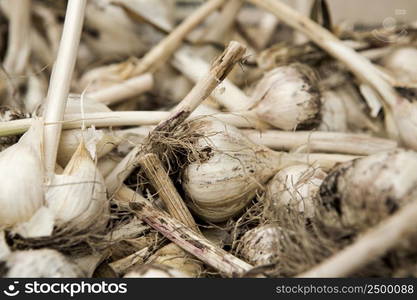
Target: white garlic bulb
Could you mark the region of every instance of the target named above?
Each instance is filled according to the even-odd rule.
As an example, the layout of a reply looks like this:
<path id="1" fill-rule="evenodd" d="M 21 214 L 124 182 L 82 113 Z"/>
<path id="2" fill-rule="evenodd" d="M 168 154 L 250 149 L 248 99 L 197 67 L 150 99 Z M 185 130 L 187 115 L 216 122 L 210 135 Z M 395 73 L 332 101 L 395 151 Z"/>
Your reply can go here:
<path id="1" fill-rule="evenodd" d="M 286 130 L 293 130 L 302 127 L 315 127 L 319 124 L 320 112 L 320 95 L 311 71 L 308 66 L 296 64 L 276 68 L 268 72 L 264 76 L 258 83 L 251 98 L 252 104 L 251 108 L 261 120 L 266 122 L 275 127 Z"/>
<path id="2" fill-rule="evenodd" d="M 226 220 L 240 211 L 248 204 L 261 184 L 266 182 L 279 168 L 281 156 L 266 148 L 253 143 L 241 134 L 235 127 L 222 123 L 211 117 L 196 120 L 191 125 L 196 127 L 194 132 L 201 133 L 203 137 L 196 143 L 197 150 L 207 154 L 208 158 L 202 162 L 194 162 L 190 164 L 183 170 L 182 179 L 182 184 L 188 199 L 188 203 L 192 210 L 208 221 L 218 222 Z"/>
<path id="3" fill-rule="evenodd" d="M 327 91 L 322 92 L 321 122 L 318 129 L 322 131 L 343 132 L 347 132 L 347 114 L 343 100 L 336 91 L 327 90 Z"/>
<path id="4" fill-rule="evenodd" d="M 394 120 L 396 126 L 398 137 L 403 145 L 410 148 L 410 149 L 417 150 L 417 103 L 413 102 L 411 104 L 408 100 L 404 99 L 396 105 L 394 110 L 392 111 Z"/>
<path id="5" fill-rule="evenodd" d="M 39 120 L 34 120 L 30 129 L 22 136 L 18 142 L 0 153 L 0 215 L 0 226 L 11 226 L 29 220 L 32 216 L 44 203 L 44 179 L 43 164 L 41 156 L 41 150 L 43 131 L 43 123 Z"/>
<path id="6" fill-rule="evenodd" d="M 202 271 L 201 263 L 192 256 L 180 248 L 174 243 L 170 243 L 157 251 L 148 259 L 148 263 L 154 264 L 158 264 L 170 267 L 183 273 L 187 275 L 186 277 L 194 278 L 198 277 Z"/>
<path id="7" fill-rule="evenodd" d="M 77 150 L 64 170 L 63 174 L 55 175 L 54 176 L 48 186 L 45 197 L 48 206 L 55 215 L 57 225 L 62 225 L 69 222 L 77 228 L 82 229 L 92 226 L 95 228 L 101 228 L 107 223 L 109 216 L 109 203 L 107 199 L 106 190 L 103 178 L 92 159 L 83 142 L 81 142 Z"/>
<path id="8" fill-rule="evenodd" d="M 153 264 L 144 264 L 146 265 L 141 265 L 130 271 L 122 277 L 127 278 L 190 278 L 187 274 L 180 271 L 176 269 L 165 265 Z"/>
<path id="9" fill-rule="evenodd" d="M 243 236 L 240 242 L 241 243 L 240 256 L 248 262 L 256 266 L 271 264 L 276 262 L 278 258 L 281 238 L 282 234 L 282 230 L 279 226 L 272 224 L 265 225 L 261 225 L 257 227 L 246 232 Z"/>
<path id="10" fill-rule="evenodd" d="M 402 47 L 395 50 L 384 58 L 382 62 L 383 66 L 388 69 L 392 73 L 396 80 L 407 83 L 410 82 L 417 82 L 417 49 L 413 47 Z"/>
<path id="11" fill-rule="evenodd" d="M 47 277 L 55 278 L 78 277 L 83 277 L 83 273 L 77 266 L 73 264 L 63 255 L 56 250 L 48 249 L 42 249 L 38 250 L 16 251 L 11 253 L 3 259 L 4 266 L 2 269 L 3 272 L 2 277 L 18 278 L 34 278 Z"/>
<path id="12" fill-rule="evenodd" d="M 412 151 L 398 150 L 388 152 L 384 152 L 372 155 L 339 165 L 331 171 L 323 182 L 320 188 L 320 199 L 322 204 L 332 213 L 346 226 L 350 226 L 356 228 L 361 228 L 377 222 L 383 217 L 393 212 L 410 201 L 414 200 L 417 195 L 417 153 Z M 327 217 L 322 220 L 326 221 Z"/>
<path id="13" fill-rule="evenodd" d="M 286 208 L 302 214 L 306 218 L 312 218 L 315 213 L 315 198 L 321 184 L 326 176 L 326 173 L 319 168 L 315 168 L 307 165 L 299 165 L 290 166 L 281 170 L 271 179 L 266 188 L 265 199 L 267 202 L 265 213 L 274 217 L 274 212 Z"/>

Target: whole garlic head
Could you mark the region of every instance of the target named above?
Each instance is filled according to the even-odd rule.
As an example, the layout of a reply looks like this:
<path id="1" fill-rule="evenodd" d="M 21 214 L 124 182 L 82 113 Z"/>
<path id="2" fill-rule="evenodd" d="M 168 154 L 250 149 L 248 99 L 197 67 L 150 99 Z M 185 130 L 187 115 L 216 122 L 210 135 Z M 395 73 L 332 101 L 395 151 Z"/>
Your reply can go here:
<path id="1" fill-rule="evenodd" d="M 281 170 L 271 179 L 266 188 L 265 198 L 266 202 L 265 209 L 265 213 L 267 217 L 275 218 L 275 214 L 278 210 L 287 209 L 302 214 L 306 218 L 310 218 L 314 216 L 315 212 L 315 197 L 319 190 L 321 184 L 326 176 L 326 173 L 321 170 L 321 169 L 306 165 L 294 165 Z"/>
<path id="2" fill-rule="evenodd" d="M 319 193 L 321 202 L 330 214 L 331 214 L 345 226 L 350 227 L 356 230 L 361 230 L 380 221 L 380 219 L 394 212 L 400 207 L 413 200 L 417 195 L 417 174 L 415 171 L 417 167 L 417 153 L 412 151 L 400 150 L 384 152 L 357 159 L 350 162 L 344 163 L 334 168 L 329 174 L 321 185 Z M 331 218 L 323 218 L 323 221 L 330 220 L 328 221 L 333 222 Z"/>
<path id="3" fill-rule="evenodd" d="M 13 252 L 3 259 L 4 265 L 4 274 L 0 277 L 19 278 L 34 278 L 47 277 L 56 278 L 79 277 L 83 277 L 83 273 L 76 265 L 72 263 L 63 255 L 56 250 L 48 249 L 42 249 L 38 250 L 17 251 Z"/>
<path id="4" fill-rule="evenodd" d="M 246 232 L 243 236 L 241 240 L 241 244 L 240 255 L 248 262 L 256 266 L 271 264 L 276 262 L 278 258 L 280 245 L 280 241 L 282 233 L 282 229 L 276 225 L 272 224 L 268 224 L 266 225 L 261 225 L 257 227 Z"/>
<path id="5" fill-rule="evenodd" d="M 44 181 L 43 163 L 41 157 L 41 144 L 43 133 L 43 123 L 39 120 L 35 120 L 32 124 L 31 128 L 22 136 L 18 142 L 0 153 L 0 215 L 0 226 L 11 226 L 21 222 L 28 221 L 37 210 L 41 207 L 44 202 L 44 189 L 43 185 Z"/>
<path id="6" fill-rule="evenodd" d="M 383 59 L 382 65 L 389 70 L 397 80 L 407 83 L 408 82 L 417 82 L 417 49 L 413 47 L 403 47 L 395 50 Z"/>
<path id="7" fill-rule="evenodd" d="M 146 265 L 141 265 L 133 270 L 124 275 L 124 278 L 189 278 L 189 276 L 181 271 L 176 269 L 169 266 L 157 264 L 144 264 Z"/>
<path id="8" fill-rule="evenodd" d="M 241 134 L 237 128 L 223 123 L 212 117 L 205 117 L 192 122 L 191 126 L 195 126 L 193 132 L 203 135 L 195 146 L 197 151 L 208 154 L 207 160 L 193 162 L 184 168 L 182 174 L 182 185 L 186 193 L 188 203 L 192 210 L 206 220 L 214 222 L 220 222 L 226 220 L 241 211 L 251 200 L 262 183 L 264 183 L 278 170 L 280 157 L 270 150 L 262 146 L 257 145 Z"/>
<path id="9" fill-rule="evenodd" d="M 302 127 L 315 127 L 319 124 L 320 112 L 320 95 L 311 71 L 308 66 L 297 64 L 279 67 L 272 70 L 265 74 L 263 78 L 258 83 L 251 98 L 252 104 L 251 108 L 261 120 L 266 122 L 275 127 L 285 130 L 293 130 Z"/>

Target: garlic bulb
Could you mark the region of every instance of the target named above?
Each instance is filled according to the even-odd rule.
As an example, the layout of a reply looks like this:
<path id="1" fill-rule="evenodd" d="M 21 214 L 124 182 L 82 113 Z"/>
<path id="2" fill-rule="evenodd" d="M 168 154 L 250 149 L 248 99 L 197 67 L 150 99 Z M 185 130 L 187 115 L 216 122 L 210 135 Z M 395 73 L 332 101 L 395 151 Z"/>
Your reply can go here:
<path id="1" fill-rule="evenodd" d="M 251 100 L 253 104 L 251 108 L 260 119 L 278 128 L 286 130 L 293 130 L 302 127 L 315 127 L 319 124 L 320 112 L 320 95 L 311 71 L 308 66 L 295 64 L 276 68 L 268 72 L 264 76 L 258 83 L 255 89 Z"/>
<path id="2" fill-rule="evenodd" d="M 168 266 L 156 264 L 144 264 L 146 265 L 141 265 L 132 270 L 123 276 L 125 278 L 190 278 L 187 274 Z"/>
<path id="3" fill-rule="evenodd" d="M 194 132 L 199 133 L 203 136 L 196 145 L 197 150 L 207 154 L 208 158 L 202 162 L 194 162 L 190 164 L 183 170 L 182 179 L 182 185 L 188 198 L 188 203 L 192 210 L 208 221 L 218 222 L 226 220 L 240 211 L 249 203 L 262 183 L 266 182 L 279 168 L 280 156 L 262 146 L 254 144 L 240 133 L 237 128 L 224 124 L 211 117 L 207 117 L 202 119 L 198 119 L 195 124 L 191 124 L 196 126 Z"/>
<path id="4" fill-rule="evenodd" d="M 191 209 L 205 220 L 216 222 L 224 221 L 237 214 L 251 201 L 257 190 L 271 177 L 282 168 L 295 164 L 311 162 L 317 163 L 322 167 L 334 166 L 336 161 L 350 160 L 352 157 L 316 154 L 291 154 L 273 151 L 263 146 L 254 143 L 246 137 L 235 127 L 221 123 L 215 117 L 199 117 L 195 120 L 191 120 L 188 124 L 194 135 L 201 136 L 195 144 L 195 151 L 205 157 L 189 163 L 182 171 L 182 186 L 186 194 L 186 198 Z"/>
<path id="5" fill-rule="evenodd" d="M 84 140 L 85 146 L 89 151 L 93 159 L 103 157 L 111 151 L 120 143 L 122 139 L 112 134 L 106 130 L 97 130 L 93 128 L 89 128 L 86 130 L 80 130 L 76 129 L 72 130 L 64 130 L 61 135 L 58 152 L 57 159 L 58 164 L 65 167 L 79 146 L 81 140 Z"/>
<path id="6" fill-rule="evenodd" d="M 266 202 L 265 209 L 266 216 L 274 218 L 277 210 L 288 209 L 298 214 L 302 214 L 305 218 L 312 218 L 315 213 L 315 197 L 326 175 L 320 168 L 316 168 L 306 165 L 300 165 L 302 164 L 288 167 L 280 171 L 271 179 L 266 188 L 265 199 Z"/>
<path id="7" fill-rule="evenodd" d="M 83 273 L 77 266 L 73 264 L 64 256 L 56 250 L 48 249 L 41 249 L 39 250 L 15 251 L 10 254 L 1 261 L 0 264 L 4 264 L 2 277 L 17 278 L 58 278 L 79 277 L 83 277 Z"/>
<path id="8" fill-rule="evenodd" d="M 383 59 L 382 65 L 390 71 L 391 71 L 395 79 L 401 82 L 416 82 L 417 74 L 417 49 L 413 47 L 402 47 L 395 50 Z"/>
<path id="9" fill-rule="evenodd" d="M 321 185 L 319 194 L 321 202 L 331 215 L 323 217 L 323 221 L 329 223 L 338 219 L 343 226 L 359 230 L 375 224 L 385 216 L 392 213 L 400 207 L 404 205 L 408 202 L 414 200 L 417 195 L 417 174 L 415 171 L 417 167 L 417 153 L 412 151 L 396 150 L 397 151 L 385 152 L 372 155 L 342 164 L 332 170 Z"/>
<path id="10" fill-rule="evenodd" d="M 158 264 L 170 267 L 181 272 L 186 275 L 186 277 L 194 278 L 199 276 L 202 271 L 201 263 L 193 257 L 173 243 L 170 243 L 157 251 L 149 258 L 148 262 L 154 264 Z"/>
<path id="11" fill-rule="evenodd" d="M 408 100 L 404 99 L 400 102 L 399 102 L 393 111 L 393 117 L 398 131 L 397 133 L 399 138 L 403 145 L 410 148 L 410 149 L 417 150 L 417 103 L 413 102 L 413 103 L 408 102 Z"/>
<path id="12" fill-rule="evenodd" d="M 318 129 L 322 131 L 343 132 L 347 132 L 347 114 L 344 102 L 342 98 L 334 91 L 328 90 L 323 92 L 322 93 L 321 122 Z"/>
<path id="13" fill-rule="evenodd" d="M 44 202 L 44 194 L 43 183 L 44 177 L 43 168 L 43 164 L 41 156 L 41 150 L 43 131 L 43 123 L 39 120 L 34 120 L 29 130 L 22 136 L 18 142 L 0 153 L 0 215 L 0 226 L 11 226 L 29 220 L 34 213 L 41 207 Z"/>
<path id="14" fill-rule="evenodd" d="M 109 217 L 109 204 L 106 194 L 106 190 L 103 178 L 82 141 L 77 150 L 64 170 L 62 174 L 54 176 L 48 186 L 45 197 L 48 206 L 55 215 L 57 226 L 70 222 L 71 225 L 79 229 L 83 229 L 92 226 L 97 229 L 99 229 L 106 225 Z"/>
<path id="15" fill-rule="evenodd" d="M 271 264 L 276 262 L 278 258 L 281 237 L 282 233 L 282 229 L 276 225 L 272 224 L 265 225 L 261 225 L 257 227 L 246 232 L 243 236 L 240 242 L 241 243 L 240 256 L 248 262 L 256 266 Z"/>

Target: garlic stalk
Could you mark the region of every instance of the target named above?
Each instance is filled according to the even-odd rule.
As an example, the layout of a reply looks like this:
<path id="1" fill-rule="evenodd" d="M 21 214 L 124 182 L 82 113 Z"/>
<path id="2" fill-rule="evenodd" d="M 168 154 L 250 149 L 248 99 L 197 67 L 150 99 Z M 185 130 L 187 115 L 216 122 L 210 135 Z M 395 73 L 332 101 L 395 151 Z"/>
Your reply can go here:
<path id="1" fill-rule="evenodd" d="M 44 178 L 42 157 L 41 154 L 43 123 L 39 120 L 34 120 L 29 130 L 22 136 L 18 142 L 0 153 L 0 191 L 0 203 L 1 208 L 0 213 L 0 226 L 11 226 L 29 220 L 38 208 L 42 206 L 44 202 L 43 189 Z"/>
<path id="2" fill-rule="evenodd" d="M 242 133 L 255 143 L 266 146 L 272 149 L 290 151 L 299 147 L 304 146 L 309 152 L 322 152 L 361 155 L 367 155 L 385 151 L 394 150 L 398 146 L 396 141 L 387 139 L 377 138 L 369 135 L 363 134 L 335 132 L 311 131 L 298 131 L 292 132 L 273 130 L 259 131 L 247 129 L 242 129 Z"/>
<path id="3" fill-rule="evenodd" d="M 315 213 L 316 200 L 315 199 L 321 184 L 326 176 L 326 173 L 319 168 L 316 168 L 306 165 L 299 164 L 285 168 L 278 172 L 268 183 L 266 187 L 266 191 L 264 201 L 265 203 L 264 214 L 268 219 L 276 221 L 277 211 L 280 210 L 289 210 L 297 215 L 301 215 L 305 218 L 310 218 L 314 217 Z"/>
<path id="4" fill-rule="evenodd" d="M 326 213 L 323 222 L 332 226 L 336 225 L 357 231 L 369 227 L 412 200 L 417 194 L 417 179 L 415 171 L 417 167 L 417 152 L 401 150 L 396 150 L 388 152 L 379 153 L 342 164 L 332 170 L 321 185 L 319 194 L 321 203 L 326 209 Z"/>
<path id="5" fill-rule="evenodd" d="M 240 241 L 241 249 L 240 247 L 239 252 L 243 259 L 255 266 L 259 266 L 272 264 L 276 262 L 279 258 L 278 256 L 279 252 L 281 233 L 282 229 L 275 224 L 268 224 L 262 225 L 247 231 L 243 236 Z"/>
<path id="6" fill-rule="evenodd" d="M 211 117 L 204 117 L 189 123 L 194 133 L 200 134 L 202 137 L 196 142 L 194 150 L 205 156 L 199 161 L 194 161 L 184 168 L 182 172 L 182 185 L 188 198 L 190 207 L 204 219 L 214 222 L 225 221 L 239 212 L 247 205 L 261 186 L 278 171 L 287 166 L 298 163 L 316 163 L 325 168 L 331 167 L 337 162 L 353 159 L 349 156 L 302 154 L 292 154 L 275 152 L 263 146 L 255 144 L 247 138 L 235 127 L 222 123 Z"/>
<path id="7" fill-rule="evenodd" d="M 56 250 L 48 249 L 42 249 L 38 250 L 14 251 L 0 261 L 0 263 L 4 264 L 4 277 L 11 278 L 60 278 L 79 277 L 83 277 L 84 275 L 77 265 L 71 263 L 68 259 Z"/>
<path id="8" fill-rule="evenodd" d="M 47 205 L 54 214 L 56 219 L 56 225 L 61 226 L 68 224 L 79 230 L 91 227 L 97 230 L 101 230 L 107 223 L 109 218 L 109 203 L 107 199 L 106 190 L 103 177 L 99 172 L 87 149 L 86 149 L 83 140 L 65 168 L 62 174 L 55 174 L 47 187 L 45 197 Z"/>

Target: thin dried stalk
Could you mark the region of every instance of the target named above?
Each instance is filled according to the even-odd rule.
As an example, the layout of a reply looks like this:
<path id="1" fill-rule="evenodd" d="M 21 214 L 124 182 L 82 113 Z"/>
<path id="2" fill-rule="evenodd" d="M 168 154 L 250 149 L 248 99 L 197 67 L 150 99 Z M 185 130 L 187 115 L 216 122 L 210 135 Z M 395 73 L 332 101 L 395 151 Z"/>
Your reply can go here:
<path id="1" fill-rule="evenodd" d="M 122 205 L 129 206 L 142 220 L 183 249 L 217 270 L 226 276 L 233 277 L 242 276 L 252 268 L 252 266 L 230 254 L 204 238 L 202 236 L 165 213 L 152 206 L 145 198 L 131 190 L 124 185 L 116 194 L 117 201 Z"/>
<path id="2" fill-rule="evenodd" d="M 238 43 L 232 41 L 222 54 L 215 60 L 207 74 L 199 80 L 193 88 L 187 95 L 170 113 L 167 118 L 160 122 L 152 132 L 171 132 L 178 126 L 187 119 L 200 103 L 204 101 L 211 93 L 226 77 L 235 65 L 242 57 L 245 51 L 245 47 Z M 135 157 L 139 155 L 139 147 L 135 147 L 131 152 L 115 169 L 115 170 L 106 177 L 106 183 L 109 193 L 113 193 L 127 177 L 135 167 L 136 161 Z"/>
<path id="3" fill-rule="evenodd" d="M 170 116 L 170 112 L 164 111 L 115 111 L 113 112 L 109 112 L 87 113 L 83 115 L 79 114 L 66 114 L 62 123 L 64 129 L 76 129 L 85 126 L 105 127 L 155 125 L 159 124 L 163 120 Z M 255 119 L 250 115 L 246 115 L 243 111 L 242 113 L 225 113 L 209 114 L 219 120 L 228 124 L 243 128 L 257 128 L 263 126 Z M 26 132 L 29 128 L 33 120 L 32 118 L 25 118 L 27 119 L 22 119 L 5 122 L 0 122 L 0 136 L 7 136 L 19 134 Z"/>
<path id="4" fill-rule="evenodd" d="M 8 39 L 8 46 L 4 62 L 4 67 L 7 72 L 13 75 L 23 74 L 25 70 L 30 54 L 30 41 L 31 19 L 31 0 L 14 0 L 8 1 L 9 11 L 9 17 L 10 21 Z"/>
<path id="5" fill-rule="evenodd" d="M 297 276 L 298 277 L 342 277 L 351 275 L 356 271 L 382 256 L 388 251 L 398 245 L 411 236 L 416 233 L 417 225 L 417 200 L 415 200 L 402 208 L 393 215 L 383 221 L 372 229 L 365 233 L 355 242 L 317 266 L 310 270 Z"/>
<path id="6" fill-rule="evenodd" d="M 152 74 L 147 73 L 142 75 L 129 79 L 121 83 L 113 85 L 109 87 L 105 88 L 92 92 L 86 94 L 87 97 L 99 102 L 109 105 L 115 104 L 121 101 L 129 98 L 135 96 L 139 95 L 153 88 L 154 83 Z"/>
<path id="7" fill-rule="evenodd" d="M 181 43 L 190 32 L 196 27 L 210 14 L 221 6 L 226 0 L 211 0 L 202 5 L 192 14 L 188 17 L 167 36 L 145 55 L 141 60 L 138 66 L 132 72 L 131 76 L 142 74 L 149 71 L 154 71 L 164 64 L 175 50 L 179 47 Z"/>
<path id="8" fill-rule="evenodd" d="M 53 68 L 46 100 L 46 106 L 44 114 L 44 120 L 47 124 L 44 129 L 44 140 L 45 146 L 44 150 L 46 171 L 51 174 L 54 172 L 59 142 L 62 126 L 61 122 L 63 119 L 71 81 L 77 55 L 78 47 L 80 40 L 86 4 L 86 0 L 69 0 L 64 25 L 62 36 L 55 64 Z"/>
<path id="9" fill-rule="evenodd" d="M 252 130 L 243 130 L 241 131 L 255 143 L 264 145 L 275 150 L 290 150 L 304 145 L 310 152 L 325 152 L 349 154 L 360 155 L 368 155 L 383 151 L 387 151 L 395 149 L 399 144 L 395 141 L 386 139 L 378 138 L 363 134 L 332 132 L 318 132 L 300 131 L 290 132 L 275 130 L 258 131 Z"/>
<path id="10" fill-rule="evenodd" d="M 400 98 L 390 84 L 381 77 L 377 68 L 367 59 L 359 54 L 354 50 L 344 44 L 336 37 L 331 33 L 307 17 L 294 10 L 280 1 L 268 0 L 247 0 L 250 2 L 271 12 L 281 20 L 289 25 L 303 33 L 307 36 L 319 46 L 347 66 L 349 70 L 357 76 L 362 81 L 369 84 L 379 93 L 385 104 L 392 108 L 396 105 Z"/>
<path id="11" fill-rule="evenodd" d="M 176 189 L 157 155 L 153 153 L 148 153 L 140 158 L 138 162 L 144 171 L 152 186 L 153 186 L 164 203 L 170 215 L 198 233 L 201 233 L 195 221 L 188 208 Z"/>

